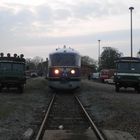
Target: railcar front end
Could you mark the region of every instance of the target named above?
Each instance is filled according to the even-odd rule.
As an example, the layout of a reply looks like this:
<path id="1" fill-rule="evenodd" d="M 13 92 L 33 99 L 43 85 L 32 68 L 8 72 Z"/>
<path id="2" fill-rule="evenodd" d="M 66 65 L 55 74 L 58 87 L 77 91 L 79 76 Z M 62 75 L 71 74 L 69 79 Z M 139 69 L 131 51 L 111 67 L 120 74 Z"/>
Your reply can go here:
<path id="1" fill-rule="evenodd" d="M 81 82 L 80 74 L 81 58 L 79 54 L 72 49 L 62 48 L 64 49 L 55 50 L 57 51 L 51 54 L 50 53 L 49 59 L 48 82 L 50 88 L 57 89 L 67 90 L 79 88 L 80 86 L 80 80 Z"/>

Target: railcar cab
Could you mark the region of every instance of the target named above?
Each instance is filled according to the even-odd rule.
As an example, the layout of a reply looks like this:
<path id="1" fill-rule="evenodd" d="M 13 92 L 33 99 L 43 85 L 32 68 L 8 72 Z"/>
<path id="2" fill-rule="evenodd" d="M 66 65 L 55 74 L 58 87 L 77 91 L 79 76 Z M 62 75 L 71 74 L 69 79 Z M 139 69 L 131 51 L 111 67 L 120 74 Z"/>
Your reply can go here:
<path id="1" fill-rule="evenodd" d="M 72 89 L 80 86 L 80 75 L 81 61 L 81 57 L 78 52 L 71 48 L 66 48 L 66 46 L 63 47 L 65 48 L 59 48 L 54 52 L 49 55 L 49 67 L 48 74 L 49 86 L 53 88 L 64 89 Z"/>
<path id="2" fill-rule="evenodd" d="M 124 88 L 131 87 L 132 87 L 139 92 L 140 92 L 140 58 L 130 57 L 123 57 L 116 60 L 116 67 L 115 80 L 114 78 L 115 84 L 115 88 L 116 92 L 119 92 L 120 87 L 126 87 Z"/>

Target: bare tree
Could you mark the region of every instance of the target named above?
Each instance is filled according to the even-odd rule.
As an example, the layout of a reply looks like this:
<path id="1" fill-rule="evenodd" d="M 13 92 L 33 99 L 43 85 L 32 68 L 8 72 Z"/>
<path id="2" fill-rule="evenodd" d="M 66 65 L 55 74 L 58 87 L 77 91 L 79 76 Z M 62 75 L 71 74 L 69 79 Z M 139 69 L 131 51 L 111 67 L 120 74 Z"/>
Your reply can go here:
<path id="1" fill-rule="evenodd" d="M 138 56 L 140 59 L 140 49 L 137 54 L 137 58 Z"/>
<path id="2" fill-rule="evenodd" d="M 82 66 L 92 67 L 93 71 L 96 71 L 97 67 L 97 61 L 96 61 L 88 56 L 82 56 L 81 58 L 81 62 Z"/>
<path id="3" fill-rule="evenodd" d="M 38 69 L 38 65 L 39 67 L 43 62 L 43 58 L 38 56 L 34 57 L 33 59 L 29 58 L 26 58 L 26 63 L 27 69 L 32 70 L 37 70 Z"/>
<path id="4" fill-rule="evenodd" d="M 35 66 L 37 70 L 38 65 L 43 62 L 43 58 L 38 56 L 35 56 L 32 60 L 32 61 L 35 65 Z"/>
<path id="5" fill-rule="evenodd" d="M 81 58 L 81 62 L 82 64 L 91 65 L 96 65 L 97 62 L 93 59 L 88 56 L 82 56 Z"/>

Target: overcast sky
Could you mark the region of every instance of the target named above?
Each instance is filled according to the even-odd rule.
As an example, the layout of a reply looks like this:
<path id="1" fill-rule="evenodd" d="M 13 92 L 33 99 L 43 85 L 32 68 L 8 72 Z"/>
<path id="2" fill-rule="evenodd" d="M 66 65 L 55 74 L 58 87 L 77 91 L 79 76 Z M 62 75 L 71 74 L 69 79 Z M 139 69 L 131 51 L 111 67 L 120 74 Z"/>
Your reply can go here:
<path id="1" fill-rule="evenodd" d="M 133 10 L 133 56 L 137 56 L 136 55 L 140 48 L 140 0 L 66 0 L 4 0 L 0 0 L 0 52 L 4 52 L 6 54 L 10 52 L 11 54 L 15 53 L 19 54 L 23 53 L 25 56 L 25 58 L 32 58 L 38 56 L 45 58 L 49 56 L 47 55 L 58 47 L 63 47 L 63 45 L 73 48 L 80 52 L 81 55 L 87 55 L 96 60 L 98 59 L 98 40 L 101 40 L 101 52 L 103 51 L 102 47 L 109 46 L 115 48 L 126 56 L 130 56 L 130 12 L 129 7 L 132 6 L 136 9 Z"/>

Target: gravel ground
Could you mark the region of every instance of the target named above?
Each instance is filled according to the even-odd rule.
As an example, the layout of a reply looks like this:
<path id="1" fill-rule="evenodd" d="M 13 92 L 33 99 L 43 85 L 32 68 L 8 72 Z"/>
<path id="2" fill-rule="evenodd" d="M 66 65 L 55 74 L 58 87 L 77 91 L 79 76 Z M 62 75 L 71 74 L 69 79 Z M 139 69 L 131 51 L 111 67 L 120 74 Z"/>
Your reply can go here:
<path id="1" fill-rule="evenodd" d="M 82 81 L 82 87 L 80 90 L 79 95 L 85 105 L 87 110 L 92 114 L 93 120 L 95 120 L 97 125 L 102 129 L 126 131 L 133 135 L 137 140 L 140 140 L 140 94 L 138 94 L 133 90 L 135 89 L 123 89 L 118 93 L 115 92 L 115 88 L 114 85 L 112 85 L 104 84 L 86 80 L 87 81 Z"/>
<path id="2" fill-rule="evenodd" d="M 109 85 L 95 82 L 93 81 L 83 80 L 82 83 L 81 89 L 79 89 L 77 93 L 79 97 L 80 97 L 86 108 L 92 115 L 93 118 L 101 129 L 115 130 L 119 130 L 126 131 L 133 135 L 137 140 L 140 140 L 140 128 L 139 130 L 140 122 L 140 94 L 137 94 L 133 89 L 125 90 L 122 89 L 120 93 L 116 93 L 113 85 Z M 21 140 L 23 134 L 28 128 L 32 128 L 35 132 L 37 129 L 37 127 L 40 123 L 43 115 L 52 95 L 51 95 L 50 91 L 47 86 L 47 81 L 43 78 L 34 78 L 28 80 L 25 87 L 25 91 L 22 95 L 17 93 L 13 90 L 7 91 L 5 90 L 0 93 L 0 140 Z"/>
<path id="3" fill-rule="evenodd" d="M 0 94 L 0 140 L 21 140 L 22 138 L 23 133 L 29 128 L 31 128 L 34 130 L 36 130 L 38 124 L 42 121 L 37 118 L 43 118 L 39 116 L 43 115 L 43 111 L 45 110 L 46 106 L 49 101 L 51 96 L 48 91 L 47 85 L 47 81 L 43 78 L 33 78 L 35 79 L 31 79 L 27 80 L 27 84 L 26 84 L 24 93 L 22 94 L 18 94 L 15 89 L 9 91 L 5 90 L 3 90 Z"/>

